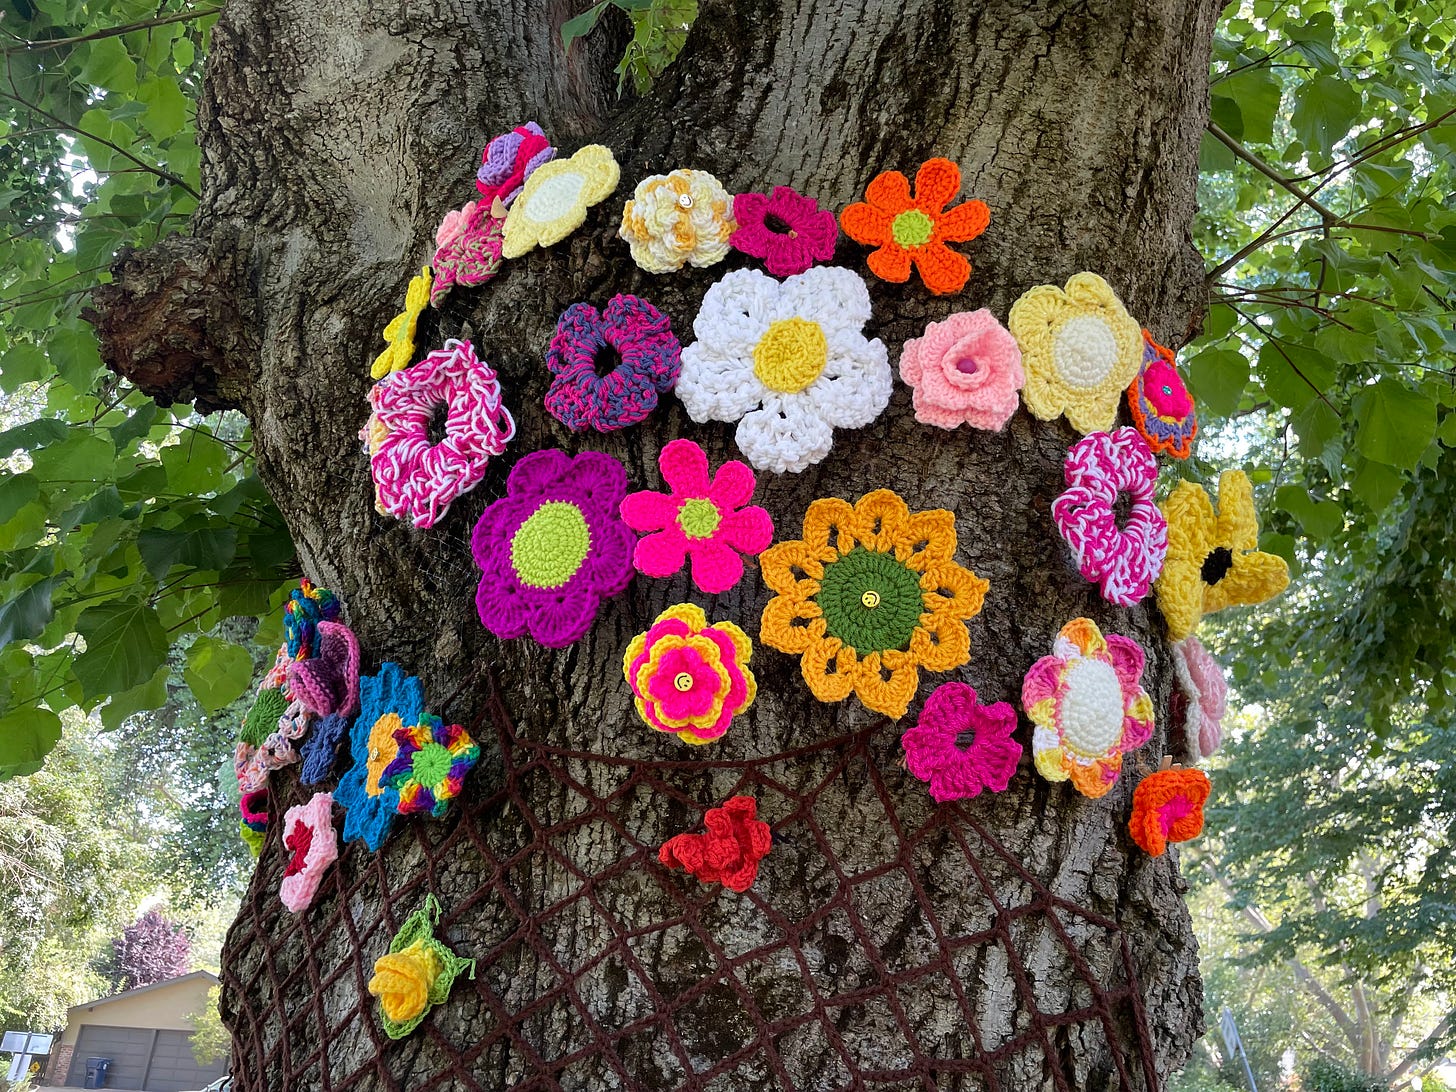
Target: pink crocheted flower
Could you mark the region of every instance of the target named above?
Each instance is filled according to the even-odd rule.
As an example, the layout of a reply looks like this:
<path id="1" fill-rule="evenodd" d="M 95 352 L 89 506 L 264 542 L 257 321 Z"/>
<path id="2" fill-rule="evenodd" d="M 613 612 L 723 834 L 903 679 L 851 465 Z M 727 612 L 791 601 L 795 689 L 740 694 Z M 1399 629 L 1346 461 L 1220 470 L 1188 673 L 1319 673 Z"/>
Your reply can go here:
<path id="1" fill-rule="evenodd" d="M 724 735 L 733 717 L 751 705 L 757 693 L 756 679 L 749 665 L 752 654 L 752 641 L 736 624 L 727 621 L 709 624 L 702 608 L 682 602 L 669 607 L 658 616 L 651 627 L 631 641 L 623 657 L 624 674 L 631 687 L 639 715 L 651 727 L 692 744 L 706 744 Z"/>
<path id="2" fill-rule="evenodd" d="M 1221 721 L 1226 711 L 1227 685 L 1222 669 L 1196 637 L 1190 636 L 1172 645 L 1175 676 L 1187 702 L 1185 736 L 1188 742 L 1191 760 L 1212 755 L 1221 743 Z"/>
<path id="3" fill-rule="evenodd" d="M 938 802 L 975 797 L 984 789 L 994 792 L 1005 791 L 1022 755 L 1023 747 L 1011 737 L 1017 725 L 1017 713 L 1008 702 L 980 705 L 974 687 L 954 680 L 938 687 L 928 698 L 916 724 L 901 736 L 908 769 L 917 779 L 928 782 L 931 795 Z"/>
<path id="4" fill-rule="evenodd" d="M 534 170 L 554 158 L 555 151 L 539 126 L 532 121 L 492 139 L 482 153 L 482 163 L 477 174 L 477 188 L 482 195 L 482 204 L 488 209 L 497 198 L 508 208 L 524 186 L 525 181 Z"/>
<path id="5" fill-rule="evenodd" d="M 1148 330 L 1143 329 L 1144 349 L 1141 370 L 1127 389 L 1128 407 L 1134 426 L 1143 436 L 1154 453 L 1185 459 L 1190 455 L 1198 430 L 1194 402 L 1177 371 L 1174 352 L 1155 341 Z"/>
<path id="6" fill-rule="evenodd" d="M 462 237 L 470 220 L 477 210 L 478 202 L 472 200 L 458 210 L 451 210 L 446 212 L 437 230 L 435 238 L 437 248 L 446 246 Z"/>
<path id="7" fill-rule="evenodd" d="M 816 201 L 787 186 L 776 186 L 769 195 L 754 193 L 736 195 L 733 199 L 733 214 L 738 226 L 728 239 L 729 246 L 753 257 L 763 259 L 768 272 L 777 277 L 786 277 L 804 272 L 816 262 L 827 262 L 833 258 L 838 232 L 836 219 L 833 211 L 820 209 Z"/>
<path id="8" fill-rule="evenodd" d="M 748 505 L 756 486 L 756 476 L 746 464 L 735 460 L 723 463 L 710 481 L 707 456 L 699 445 L 685 438 L 669 442 L 659 454 L 659 466 L 670 493 L 642 491 L 629 494 L 621 503 L 620 515 L 633 530 L 644 535 L 637 543 L 633 558 L 637 570 L 650 577 L 665 578 L 679 572 L 689 556 L 692 560 L 692 577 L 698 588 L 710 594 L 721 594 L 736 585 L 745 570 L 741 554 L 757 556 L 772 543 L 773 523 L 765 508 Z"/>
<path id="9" fill-rule="evenodd" d="M 913 388 L 913 401 L 918 421 L 952 430 L 961 424 L 993 431 L 1000 431 L 1016 410 L 1024 380 L 1020 349 L 1015 339 L 987 309 L 953 314 L 940 322 L 929 323 L 922 337 L 905 341 L 900 362 L 900 377 Z"/>
<path id="10" fill-rule="evenodd" d="M 502 266 L 503 219 L 492 215 L 488 202 L 470 202 L 457 212 L 448 212 L 437 233 L 437 247 L 432 264 L 434 277 L 430 292 L 430 303 L 437 308 L 453 287 L 477 287 L 492 278 Z"/>
<path id="11" fill-rule="evenodd" d="M 1111 433 L 1093 432 L 1070 448 L 1063 471 L 1069 488 L 1054 501 L 1051 509 L 1059 530 L 1071 549 L 1083 578 L 1098 583 L 1105 600 L 1128 608 L 1142 600 L 1161 571 L 1167 550 L 1168 525 L 1154 498 L 1158 462 L 1137 430 L 1125 427 Z M 1125 494 L 1128 502 L 1125 516 L 1118 511 L 1119 498 Z"/>
<path id="12" fill-rule="evenodd" d="M 478 359 L 469 341 L 452 339 L 417 364 L 384 377 L 370 391 L 369 398 L 375 414 L 360 436 L 371 444 L 371 469 L 381 510 L 421 528 L 431 528 L 445 513 L 451 503 L 483 479 L 489 459 L 501 453 L 515 432 L 514 421 L 502 402 L 501 386 L 494 370 Z M 439 435 L 433 434 L 437 417 L 444 413 Z"/>
<path id="13" fill-rule="evenodd" d="M 318 651 L 311 659 L 290 661 L 288 668 L 288 690 L 293 699 L 310 712 L 321 717 L 336 713 L 349 716 L 358 711 L 359 651 L 357 640 L 349 627 L 341 623 L 324 621 L 317 623 Z"/>
<path id="14" fill-rule="evenodd" d="M 289 808 L 284 818 L 283 845 L 289 857 L 280 886 L 280 899 L 288 909 L 296 913 L 306 909 L 312 902 L 324 873 L 338 857 L 338 842 L 332 819 L 333 798 L 330 793 L 317 793 L 307 803 Z"/>

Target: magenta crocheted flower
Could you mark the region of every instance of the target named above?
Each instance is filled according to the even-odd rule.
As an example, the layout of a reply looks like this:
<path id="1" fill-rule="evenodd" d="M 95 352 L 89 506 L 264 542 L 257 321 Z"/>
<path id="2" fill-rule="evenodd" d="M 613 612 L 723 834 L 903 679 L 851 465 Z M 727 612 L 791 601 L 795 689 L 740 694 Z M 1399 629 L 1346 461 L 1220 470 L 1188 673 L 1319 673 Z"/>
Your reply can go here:
<path id="1" fill-rule="evenodd" d="M 773 523 L 765 508 L 748 504 L 756 487 L 756 476 L 746 464 L 735 460 L 723 463 L 710 480 L 708 459 L 702 448 L 692 440 L 676 439 L 667 444 L 659 454 L 659 466 L 670 493 L 643 491 L 630 494 L 621 502 L 620 515 L 633 530 L 644 535 L 636 544 L 633 560 L 637 570 L 650 577 L 663 578 L 677 573 L 691 556 L 693 582 L 708 594 L 721 594 L 736 585 L 744 573 L 742 555 L 757 556 L 773 542 Z"/>
<path id="2" fill-rule="evenodd" d="M 1221 667 L 1196 637 L 1190 636 L 1171 645 L 1176 679 L 1186 700 L 1185 736 L 1188 742 L 1191 762 L 1212 755 L 1221 743 L 1221 724 L 1227 705 L 1227 684 Z"/>
<path id="3" fill-rule="evenodd" d="M 952 314 L 940 322 L 929 323 L 922 337 L 905 341 L 900 362 L 900 377 L 913 388 L 913 403 L 918 421 L 951 430 L 962 424 L 999 432 L 1016 410 L 1024 380 L 1020 349 L 1015 339 L 988 309 Z"/>
<path id="4" fill-rule="evenodd" d="M 979 704 L 975 689 L 967 683 L 952 681 L 939 686 L 928 698 L 915 726 L 905 732 L 902 739 L 908 769 L 918 780 L 928 782 L 931 795 L 938 802 L 977 796 L 981 791 L 1004 792 L 1018 765 L 1024 747 L 1011 737 L 1017 725 L 1017 713 L 1009 703 Z"/>
<path id="5" fill-rule="evenodd" d="M 679 603 L 660 613 L 650 628 L 631 641 L 623 657 L 624 674 L 632 690 L 639 715 L 651 727 L 692 744 L 706 744 L 723 736 L 733 718 L 753 703 L 758 685 L 749 664 L 752 654 L 752 640 L 733 622 L 708 623 L 705 612 L 695 604 Z"/>
<path id="6" fill-rule="evenodd" d="M 500 454 L 515 432 L 514 421 L 502 402 L 501 386 L 494 370 L 478 359 L 469 341 L 452 339 L 417 364 L 386 376 L 368 394 L 374 413 L 363 437 L 370 443 L 370 462 L 380 510 L 422 528 L 430 528 L 444 515 L 451 503 L 483 479 L 489 459 Z"/>
<path id="7" fill-rule="evenodd" d="M 553 378 L 544 402 L 550 414 L 575 432 L 589 427 L 606 432 L 643 421 L 657 405 L 659 395 L 675 386 L 681 370 L 681 344 L 671 329 L 670 320 L 647 301 L 621 293 L 611 299 L 603 313 L 586 303 L 573 304 L 561 315 L 545 359 Z"/>
<path id="8" fill-rule="evenodd" d="M 290 696 L 312 714 L 322 717 L 337 713 L 349 717 L 358 710 L 359 649 L 356 637 L 346 624 L 321 620 L 315 625 L 318 636 L 318 651 L 309 659 L 290 661 L 287 671 L 287 688 Z"/>
<path id="9" fill-rule="evenodd" d="M 498 198 L 504 206 L 509 207 L 521 190 L 530 173 L 554 157 L 555 151 L 539 126 L 532 121 L 492 139 L 482 153 L 482 162 L 477 174 L 477 188 L 482 195 L 482 203 L 488 210 Z"/>
<path id="10" fill-rule="evenodd" d="M 436 235 L 437 247 L 432 264 L 434 277 L 430 292 L 430 303 L 436 308 L 454 286 L 477 287 L 492 278 L 502 266 L 503 219 L 492 215 L 487 201 L 469 203 L 457 212 L 448 212 Z"/>
<path id="11" fill-rule="evenodd" d="M 733 200 L 733 214 L 738 226 L 728 239 L 729 246 L 751 256 L 762 259 L 768 272 L 777 277 L 786 277 L 804 272 L 816 262 L 827 262 L 833 258 L 838 232 L 836 217 L 832 211 L 821 209 L 814 199 L 800 194 L 790 186 L 776 186 L 769 195 L 750 193 L 736 195 Z"/>
<path id="12" fill-rule="evenodd" d="M 1068 488 L 1053 502 L 1052 511 L 1059 530 L 1072 551 L 1082 577 L 1099 584 L 1104 599 L 1128 608 L 1143 599 L 1162 569 L 1167 549 L 1168 525 L 1154 498 L 1158 470 L 1156 460 L 1142 436 L 1133 428 L 1124 427 L 1111 433 L 1091 432 L 1070 449 L 1063 468 Z M 1126 515 L 1119 512 L 1119 499 L 1126 495 Z"/>
<path id="13" fill-rule="evenodd" d="M 280 886 L 280 899 L 291 912 L 301 912 L 311 904 L 323 875 L 338 856 L 338 841 L 332 818 L 333 799 L 330 793 L 317 793 L 307 803 L 289 808 L 284 819 L 283 846 L 289 857 Z"/>
<path id="14" fill-rule="evenodd" d="M 622 591 L 631 579 L 633 534 L 617 514 L 627 486 L 626 472 L 617 459 L 599 452 L 585 452 L 573 458 L 554 448 L 525 455 L 510 471 L 506 496 L 487 507 L 472 533 L 472 554 L 482 574 L 475 601 L 482 624 L 499 638 L 515 638 L 527 633 L 545 647 L 562 648 L 581 638 L 592 625 L 601 601 Z"/>

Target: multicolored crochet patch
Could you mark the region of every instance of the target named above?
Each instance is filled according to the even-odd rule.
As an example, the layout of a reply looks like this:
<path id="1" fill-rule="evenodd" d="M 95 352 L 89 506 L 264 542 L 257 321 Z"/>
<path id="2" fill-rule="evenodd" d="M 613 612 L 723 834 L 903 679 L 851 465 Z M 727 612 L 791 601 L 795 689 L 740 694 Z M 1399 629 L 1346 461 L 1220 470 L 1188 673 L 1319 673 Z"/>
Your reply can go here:
<path id="1" fill-rule="evenodd" d="M 931 796 L 938 802 L 976 797 L 983 791 L 1004 792 L 1017 768 L 1024 747 L 1011 737 L 1018 723 L 1015 709 L 1007 701 L 986 705 L 979 703 L 975 688 L 961 681 L 943 683 L 928 698 L 916 724 L 901 736 L 908 770 L 915 778 L 928 783 Z"/>
<path id="2" fill-rule="evenodd" d="M 329 589 L 318 587 L 304 577 L 299 587 L 291 592 L 289 601 L 284 606 L 284 631 L 287 656 L 290 660 L 301 661 L 319 655 L 320 636 L 317 626 L 322 622 L 336 622 L 340 616 L 343 605 Z"/>
<path id="3" fill-rule="evenodd" d="M 363 840 L 370 850 L 377 852 L 387 839 L 399 810 L 399 791 L 383 777 L 400 752 L 396 732 L 422 723 L 426 713 L 422 680 L 406 674 L 399 665 L 386 661 L 377 675 L 363 677 L 360 684 L 361 710 L 350 734 L 352 766 L 341 778 L 333 797 L 346 810 L 343 836 L 346 841 Z"/>
<path id="4" fill-rule="evenodd" d="M 899 365 L 901 378 L 912 387 L 916 420 L 950 430 L 962 425 L 999 432 L 1016 410 L 1024 380 L 1020 350 L 1015 340 L 988 309 L 953 314 L 941 321 L 928 323 L 923 336 L 905 341 Z"/>
<path id="5" fill-rule="evenodd" d="M 624 208 L 618 237 L 629 243 L 632 259 L 641 269 L 659 274 L 676 271 L 687 263 L 698 269 L 718 263 L 728 254 L 730 237 L 737 227 L 734 217 L 734 201 L 716 177 L 703 170 L 679 169 L 664 175 L 652 175 L 639 182 Z"/>
<path id="6" fill-rule="evenodd" d="M 460 958 L 433 934 L 442 912 L 439 902 L 433 895 L 427 895 L 423 907 L 410 915 L 390 943 L 388 953 L 377 960 L 367 990 L 381 1002 L 381 1025 L 389 1038 L 398 1039 L 407 1036 L 420 1024 L 432 1008 L 445 1002 L 456 979 L 466 971 L 474 978 L 475 960 Z"/>
<path id="7" fill-rule="evenodd" d="M 656 408 L 660 396 L 676 385 L 681 369 L 681 346 L 667 317 L 646 300 L 621 293 L 610 300 L 602 313 L 587 303 L 574 303 L 561 315 L 545 359 L 553 379 L 545 399 L 546 410 L 574 432 L 591 427 L 603 433 L 641 422 Z"/>
<path id="8" fill-rule="evenodd" d="M 436 235 L 437 246 L 433 261 L 434 280 L 430 295 L 430 303 L 438 308 L 454 286 L 476 287 L 492 279 L 499 271 L 503 263 L 502 251 L 504 218 L 493 215 L 487 201 L 469 203 L 457 212 L 447 214 Z"/>
<path id="9" fill-rule="evenodd" d="M 753 648 L 751 640 L 737 625 L 728 621 L 709 624 L 705 612 L 695 605 L 683 603 L 666 608 L 647 631 L 631 640 L 623 659 L 624 674 L 633 692 L 638 713 L 649 726 L 692 744 L 705 744 L 722 737 L 734 717 L 752 704 L 757 692 L 756 680 L 749 666 Z"/>
<path id="10" fill-rule="evenodd" d="M 314 624 L 313 639 L 314 653 L 310 658 L 290 660 L 287 673 L 287 687 L 289 694 L 311 714 L 323 718 L 335 713 L 350 718 L 358 709 L 359 650 L 357 640 L 350 627 L 338 622 L 321 620 Z"/>
<path id="11" fill-rule="evenodd" d="M 769 825 L 756 817 L 756 800 L 742 795 L 730 798 L 721 807 L 708 809 L 703 820 L 707 833 L 684 833 L 673 836 L 659 850 L 659 861 L 670 868 L 681 868 L 705 883 L 721 882 L 725 887 L 740 893 L 748 890 L 756 878 L 759 864 L 772 848 L 772 833 Z"/>
<path id="12" fill-rule="evenodd" d="M 398 793 L 398 812 L 403 815 L 424 813 L 438 819 L 444 816 L 451 801 L 460 794 L 466 777 L 479 758 L 479 748 L 461 725 L 445 725 L 439 717 L 425 713 L 416 724 L 395 729 L 395 756 L 385 769 L 380 781 Z"/>
<path id="13" fill-rule="evenodd" d="M 790 186 L 776 186 L 769 195 L 756 193 L 738 194 L 733 199 L 733 217 L 738 225 L 727 240 L 732 248 L 763 261 L 768 272 L 775 277 L 784 278 L 804 272 L 818 262 L 827 262 L 833 259 L 838 233 L 836 218 L 831 210 L 821 209 L 815 199 L 800 194 Z"/>
<path id="14" fill-rule="evenodd" d="M 1148 330 L 1143 329 L 1144 349 L 1140 371 L 1127 390 L 1128 407 L 1135 426 L 1153 452 L 1184 460 L 1190 455 L 1198 426 L 1193 400 L 1177 371 L 1174 352 L 1155 342 Z"/>
<path id="15" fill-rule="evenodd" d="M 476 187 L 482 196 L 481 204 L 490 210 L 498 200 L 505 209 L 514 202 L 531 173 L 554 157 L 555 151 L 539 125 L 534 122 L 528 122 L 490 140 L 482 154 L 482 161 L 477 173 Z"/>

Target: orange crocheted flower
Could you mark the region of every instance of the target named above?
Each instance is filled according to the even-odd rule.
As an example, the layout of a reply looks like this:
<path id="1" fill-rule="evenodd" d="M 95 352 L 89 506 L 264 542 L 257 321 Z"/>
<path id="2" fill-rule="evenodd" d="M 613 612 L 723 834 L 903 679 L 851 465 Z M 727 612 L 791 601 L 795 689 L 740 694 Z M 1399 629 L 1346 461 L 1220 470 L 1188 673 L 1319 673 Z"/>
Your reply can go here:
<path id="1" fill-rule="evenodd" d="M 957 546 L 954 513 L 941 509 L 913 513 L 895 492 L 880 488 L 853 505 L 835 498 L 813 501 L 803 520 L 803 539 L 778 543 L 759 557 L 765 583 L 777 594 L 764 608 L 760 640 L 786 653 L 801 655 L 801 673 L 814 696 L 825 702 L 842 701 L 855 692 L 866 707 L 894 718 L 903 716 L 917 689 L 919 668 L 937 672 L 949 671 L 970 659 L 970 640 L 965 621 L 980 612 L 989 583 L 952 560 Z"/>
<path id="2" fill-rule="evenodd" d="M 973 240 L 985 231 L 989 223 L 989 207 L 981 200 L 970 200 L 946 211 L 945 206 L 960 191 L 960 171 L 956 164 L 942 157 L 926 160 L 917 173 L 913 198 L 907 178 L 898 171 L 886 171 L 877 176 L 866 188 L 866 202 L 848 205 L 839 219 L 845 233 L 858 242 L 878 248 L 866 260 L 871 271 L 885 281 L 903 283 L 909 279 L 912 263 L 919 271 L 921 280 L 933 294 L 950 294 L 963 289 L 973 268 L 965 257 L 945 244 Z"/>
<path id="3" fill-rule="evenodd" d="M 1161 856 L 1165 851 L 1168 843 L 1188 841 L 1198 836 L 1203 828 L 1203 808 L 1210 794 L 1211 785 L 1207 776 L 1199 769 L 1175 767 L 1156 772 L 1143 779 L 1134 792 L 1132 813 L 1129 823 L 1129 831 L 1135 842 L 1151 856 Z"/>

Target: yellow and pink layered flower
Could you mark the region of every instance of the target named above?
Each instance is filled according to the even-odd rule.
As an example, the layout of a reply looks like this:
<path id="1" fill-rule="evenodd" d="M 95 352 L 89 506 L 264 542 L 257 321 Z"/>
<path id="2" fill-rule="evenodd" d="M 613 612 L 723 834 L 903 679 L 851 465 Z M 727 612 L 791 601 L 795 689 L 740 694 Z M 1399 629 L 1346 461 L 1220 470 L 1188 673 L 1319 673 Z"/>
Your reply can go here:
<path id="1" fill-rule="evenodd" d="M 649 726 L 693 744 L 706 744 L 723 736 L 733 717 L 751 705 L 756 695 L 756 679 L 748 666 L 752 652 L 752 640 L 733 622 L 708 623 L 705 612 L 694 604 L 674 604 L 659 615 L 650 628 L 631 641 L 623 658 L 624 674 L 634 693 L 637 712 Z"/>
<path id="2" fill-rule="evenodd" d="M 1091 798 L 1102 797 L 1118 779 L 1124 755 L 1150 740 L 1154 725 L 1153 703 L 1139 683 L 1146 656 L 1136 641 L 1121 635 L 1104 635 L 1092 620 L 1078 617 L 1065 625 L 1055 640 L 1053 654 L 1036 661 L 1023 680 L 1022 699 L 1026 713 L 1034 723 L 1033 754 L 1037 770 L 1050 781 L 1070 781 L 1079 792 Z"/>

